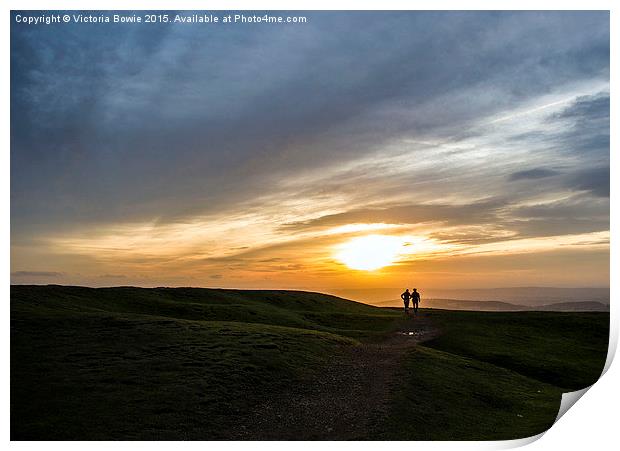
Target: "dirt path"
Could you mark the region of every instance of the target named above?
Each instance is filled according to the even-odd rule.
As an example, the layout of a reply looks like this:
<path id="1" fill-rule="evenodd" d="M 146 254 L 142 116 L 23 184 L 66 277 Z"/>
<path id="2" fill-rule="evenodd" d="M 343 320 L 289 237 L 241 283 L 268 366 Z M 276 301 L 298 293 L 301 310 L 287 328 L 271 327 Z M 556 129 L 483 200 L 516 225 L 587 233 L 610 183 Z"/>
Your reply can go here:
<path id="1" fill-rule="evenodd" d="M 397 384 L 395 377 L 407 350 L 419 343 L 436 337 L 439 333 L 424 313 L 406 323 L 400 331 L 381 343 L 364 345 L 345 349 L 316 376 L 306 382 L 292 386 L 285 392 L 256 407 L 240 425 L 233 438 L 240 440 L 359 440 L 368 438 L 387 414 L 390 396 Z"/>

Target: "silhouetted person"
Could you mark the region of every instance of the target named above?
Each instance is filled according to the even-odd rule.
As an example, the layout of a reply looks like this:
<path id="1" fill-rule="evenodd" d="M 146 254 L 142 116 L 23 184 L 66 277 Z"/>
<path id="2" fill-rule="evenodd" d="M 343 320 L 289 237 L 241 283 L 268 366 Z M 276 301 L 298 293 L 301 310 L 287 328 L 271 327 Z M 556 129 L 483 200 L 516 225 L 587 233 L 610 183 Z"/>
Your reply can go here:
<path id="1" fill-rule="evenodd" d="M 413 293 L 412 291 L 411 296 L 413 304 L 414 314 L 417 314 L 418 307 L 420 300 L 420 295 L 416 288 L 413 288 Z"/>
<path id="2" fill-rule="evenodd" d="M 409 302 L 411 298 L 411 294 L 409 291 L 409 289 L 406 289 L 401 295 L 401 299 L 403 300 L 404 304 L 404 310 L 406 314 L 408 314 L 409 304 Z"/>

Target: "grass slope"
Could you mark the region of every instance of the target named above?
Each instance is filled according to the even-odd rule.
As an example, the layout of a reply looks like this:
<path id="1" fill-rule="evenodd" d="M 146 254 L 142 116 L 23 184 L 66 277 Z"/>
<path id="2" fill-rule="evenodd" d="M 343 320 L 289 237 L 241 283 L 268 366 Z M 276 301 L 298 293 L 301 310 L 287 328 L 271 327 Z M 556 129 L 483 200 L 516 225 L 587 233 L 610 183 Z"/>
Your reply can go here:
<path id="1" fill-rule="evenodd" d="M 368 341 L 376 341 L 398 328 L 415 328 L 415 320 L 404 320 L 399 310 L 377 308 L 322 294 L 304 292 L 191 289 L 92 288 L 53 286 L 12 286 L 11 291 L 11 439 L 226 439 L 234 428 L 243 427 L 244 414 L 254 406 L 302 380 L 308 380 L 343 349 Z M 562 391 L 581 388 L 597 380 L 606 356 L 609 314 L 556 313 L 538 312 L 500 313 L 421 310 L 444 330 L 444 335 L 408 353 L 393 391 L 395 396 L 386 420 L 369 439 L 489 439 L 525 437 L 545 430 L 555 419 Z"/>
<path id="2" fill-rule="evenodd" d="M 396 313 L 316 293 L 288 292 L 246 292 L 231 290 L 112 288 L 105 289 L 51 286 L 13 286 L 11 292 L 11 439 L 224 439 L 246 409 L 311 372 L 343 345 L 355 345 L 357 339 L 374 339 L 388 330 Z"/>
<path id="3" fill-rule="evenodd" d="M 422 310 L 422 314 L 429 314 L 443 330 L 443 335 L 418 347 L 409 353 L 399 376 L 404 381 L 399 388 L 387 421 L 384 438 L 407 440 L 498 440 L 524 438 L 543 432 L 553 424 L 558 411 L 562 393 L 584 388 L 596 382 L 602 371 L 606 358 L 609 329 L 609 315 L 605 313 L 570 313 L 524 312 L 505 313 Z"/>
<path id="4" fill-rule="evenodd" d="M 516 312 L 511 313 L 444 311 L 434 310 L 432 314 L 435 321 L 445 333 L 425 346 L 472 358 L 513 370 L 519 373 L 565 389 L 569 391 L 584 388 L 596 382 L 602 371 L 606 359 L 609 333 L 609 315 L 605 313 Z"/>
<path id="5" fill-rule="evenodd" d="M 324 294 L 298 291 L 241 290 L 186 288 L 160 288 L 150 289 L 130 287 L 95 288 L 63 286 L 13 286 L 11 290 L 12 308 L 16 313 L 27 315 L 60 315 L 72 312 L 100 314 L 108 313 L 119 314 L 145 314 L 180 319 L 207 321 L 229 321 L 275 325 L 312 329 L 365 339 L 374 335 L 381 336 L 390 326 L 398 313 Z"/>
<path id="6" fill-rule="evenodd" d="M 404 381 L 397 393 L 383 436 L 392 440 L 502 440 L 528 437 L 544 431 L 552 425 L 557 414 L 561 398 L 561 389 L 532 379 L 498 366 L 425 347 L 419 346 L 410 353 L 401 372 L 401 377 Z"/>

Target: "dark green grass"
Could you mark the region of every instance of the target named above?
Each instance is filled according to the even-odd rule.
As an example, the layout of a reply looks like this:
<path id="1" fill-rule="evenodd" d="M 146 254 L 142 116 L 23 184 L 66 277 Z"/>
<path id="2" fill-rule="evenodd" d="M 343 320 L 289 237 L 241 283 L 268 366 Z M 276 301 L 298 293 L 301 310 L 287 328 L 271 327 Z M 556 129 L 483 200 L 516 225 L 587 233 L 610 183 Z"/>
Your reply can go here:
<path id="1" fill-rule="evenodd" d="M 596 382 L 603 369 L 607 353 L 609 330 L 609 313 L 511 312 L 502 313 L 429 310 L 431 317 L 444 332 L 442 336 L 424 345 L 429 347 L 472 358 L 510 369 L 527 376 L 569 390 L 582 389 Z"/>
<path id="2" fill-rule="evenodd" d="M 561 397 L 560 389 L 497 366 L 421 346 L 409 353 L 400 375 L 403 383 L 396 393 L 395 400 L 382 437 L 391 440 L 501 440 L 523 438 L 543 432 L 552 425 L 557 414 Z"/>
<path id="3" fill-rule="evenodd" d="M 389 331 L 396 313 L 316 293 L 286 292 L 246 292 L 231 290 L 108 288 L 13 286 L 11 296 L 11 439 L 215 439 L 229 437 L 247 409 L 315 371 L 344 346 L 356 345 L 358 339 L 372 340 Z"/>
<path id="4" fill-rule="evenodd" d="M 398 312 L 374 307 L 324 294 L 298 291 L 269 291 L 181 288 L 160 288 L 150 289 L 131 287 L 95 288 L 62 286 L 13 286 L 11 290 L 12 310 L 25 315 L 55 315 L 72 312 L 157 315 L 176 319 L 230 321 L 249 323 L 257 323 L 320 330 L 363 339 L 377 338 L 390 329 L 394 318 L 399 317 Z"/>
<path id="5" fill-rule="evenodd" d="M 33 320 L 15 326 L 12 335 L 12 439 L 110 439 L 198 439 L 226 437 L 235 425 L 233 420 L 254 403 L 279 390 L 319 364 L 338 346 L 355 344 L 355 340 L 323 332 L 257 324 L 160 319 L 136 316 L 118 317 L 90 314 Z"/>
<path id="6" fill-rule="evenodd" d="M 362 341 L 375 341 L 416 320 L 405 320 L 399 310 L 381 309 L 321 294 L 303 292 L 188 289 L 144 289 L 128 287 L 100 289 L 54 286 L 15 286 L 11 288 L 11 439 L 224 439 L 243 426 L 242 420 L 249 409 L 301 380 L 307 380 L 339 352 Z M 422 310 L 445 331 L 445 335 L 414 350 L 405 361 L 388 418 L 380 435 L 367 438 L 408 439 L 484 439 L 525 437 L 545 430 L 555 419 L 561 392 L 590 385 L 599 376 L 607 352 L 608 314 L 501 313 Z"/>

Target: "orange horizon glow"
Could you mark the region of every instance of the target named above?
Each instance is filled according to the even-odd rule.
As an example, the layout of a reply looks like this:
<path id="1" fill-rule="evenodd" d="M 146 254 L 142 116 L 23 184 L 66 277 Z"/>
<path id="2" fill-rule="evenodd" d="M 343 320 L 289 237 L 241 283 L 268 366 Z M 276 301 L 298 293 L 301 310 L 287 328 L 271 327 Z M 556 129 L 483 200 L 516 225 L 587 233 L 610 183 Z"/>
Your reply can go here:
<path id="1" fill-rule="evenodd" d="M 427 230 L 392 224 L 355 224 L 308 233 L 304 232 L 294 239 L 290 236 L 280 237 L 275 229 L 250 227 L 257 219 L 240 218 L 232 222 L 193 222 L 170 225 L 141 224 L 101 230 L 88 236 L 60 236 L 50 239 L 47 252 L 74 256 L 67 263 L 68 270 L 79 272 L 79 277 L 61 282 L 97 286 L 122 285 L 157 286 L 214 286 L 234 288 L 257 288 L 320 289 L 357 286 L 370 288 L 401 285 L 412 279 L 417 280 L 419 285 L 469 287 L 535 285 L 554 285 L 561 286 L 574 284 L 574 274 L 579 272 L 583 285 L 604 285 L 609 272 L 591 271 L 593 260 L 579 256 L 594 254 L 599 267 L 608 257 L 609 232 L 604 232 L 518 239 L 508 236 L 495 242 L 470 245 L 440 241 L 431 236 L 441 226 L 429 224 Z M 33 272 L 31 283 L 58 283 L 45 276 L 39 277 Z M 12 277 L 12 283 L 24 283 L 24 277 Z M 19 264 L 21 256 L 16 256 L 14 266 Z"/>

